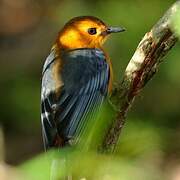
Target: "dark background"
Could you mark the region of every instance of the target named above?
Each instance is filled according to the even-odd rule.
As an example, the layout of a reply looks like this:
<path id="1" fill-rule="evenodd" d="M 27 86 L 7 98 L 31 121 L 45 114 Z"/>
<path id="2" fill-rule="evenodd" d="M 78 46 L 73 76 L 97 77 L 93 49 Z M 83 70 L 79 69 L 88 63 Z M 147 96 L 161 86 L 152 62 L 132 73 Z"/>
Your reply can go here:
<path id="1" fill-rule="evenodd" d="M 43 151 L 40 123 L 40 96 L 41 74 L 42 66 L 56 38 L 58 32 L 67 21 L 74 16 L 85 15 L 91 15 L 99 17 L 108 24 L 117 26 L 119 25 L 128 29 L 125 33 L 113 35 L 105 45 L 105 49 L 109 52 L 114 67 L 115 79 L 116 81 L 120 79 L 125 68 L 139 42 L 143 36 L 157 21 L 174 1 L 172 0 L 153 0 L 149 1 L 139 0 L 123 0 L 119 1 L 113 0 L 93 0 L 89 1 L 81 0 L 18 0 L 0 0 L 0 92 L 1 96 L 0 105 L 0 123 L 4 133 L 4 141 L 5 161 L 9 164 L 15 165 L 21 163 L 39 153 Z M 178 43 L 166 57 L 158 72 L 152 81 L 150 81 L 136 101 L 129 114 L 125 128 L 123 130 L 120 142 L 117 148 L 117 152 L 119 156 L 126 156 L 132 158 L 144 158 L 143 162 L 149 162 L 149 159 L 153 165 L 158 165 L 162 168 L 179 166 L 180 154 L 180 72 L 180 63 L 179 59 L 180 53 L 180 46 Z"/>

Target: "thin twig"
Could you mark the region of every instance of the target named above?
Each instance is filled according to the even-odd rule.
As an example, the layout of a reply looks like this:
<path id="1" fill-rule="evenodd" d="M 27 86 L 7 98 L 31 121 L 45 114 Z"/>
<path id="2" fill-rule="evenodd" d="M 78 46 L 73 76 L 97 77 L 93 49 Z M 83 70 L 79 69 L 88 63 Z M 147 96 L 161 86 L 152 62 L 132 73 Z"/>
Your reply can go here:
<path id="1" fill-rule="evenodd" d="M 127 113 L 133 102 L 135 98 L 143 88 L 146 84 L 153 76 L 157 72 L 158 66 L 162 61 L 162 57 L 166 55 L 175 44 L 178 40 L 173 31 L 171 27 L 172 22 L 172 18 L 177 11 L 180 7 L 180 0 L 176 1 L 164 15 L 153 27 L 150 32 L 147 32 L 139 44 L 132 58 L 126 68 L 122 82 L 117 85 L 114 89 L 111 98 L 112 103 L 116 105 L 118 110 L 116 117 L 111 126 L 105 135 L 104 140 L 100 149 L 105 152 L 113 152 L 114 148 L 118 141 L 121 130 L 125 122 L 126 117 Z"/>

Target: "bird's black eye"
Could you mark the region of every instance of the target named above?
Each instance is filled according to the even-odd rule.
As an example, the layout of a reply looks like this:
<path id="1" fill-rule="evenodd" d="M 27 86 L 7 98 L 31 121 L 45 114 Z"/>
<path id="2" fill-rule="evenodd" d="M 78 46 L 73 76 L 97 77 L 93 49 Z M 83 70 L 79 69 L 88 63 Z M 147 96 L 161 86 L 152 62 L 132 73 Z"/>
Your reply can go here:
<path id="1" fill-rule="evenodd" d="M 89 34 L 92 35 L 96 34 L 97 33 L 96 28 L 89 28 L 88 31 Z"/>

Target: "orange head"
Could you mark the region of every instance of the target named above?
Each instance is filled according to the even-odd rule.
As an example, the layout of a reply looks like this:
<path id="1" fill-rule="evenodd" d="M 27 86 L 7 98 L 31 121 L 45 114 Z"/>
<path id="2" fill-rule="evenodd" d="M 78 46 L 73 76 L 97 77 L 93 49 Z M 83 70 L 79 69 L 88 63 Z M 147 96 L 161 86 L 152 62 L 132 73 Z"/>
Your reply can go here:
<path id="1" fill-rule="evenodd" d="M 107 26 L 104 22 L 99 19 L 95 17 L 89 16 L 79 16 L 81 17 L 76 17 L 70 20 L 64 27 L 60 32 L 58 37 L 57 42 L 60 48 L 65 49 L 87 48 L 101 48 L 102 45 L 106 39 L 106 38 L 110 33 L 121 32 L 125 30 L 125 29 L 117 27 L 111 27 Z"/>

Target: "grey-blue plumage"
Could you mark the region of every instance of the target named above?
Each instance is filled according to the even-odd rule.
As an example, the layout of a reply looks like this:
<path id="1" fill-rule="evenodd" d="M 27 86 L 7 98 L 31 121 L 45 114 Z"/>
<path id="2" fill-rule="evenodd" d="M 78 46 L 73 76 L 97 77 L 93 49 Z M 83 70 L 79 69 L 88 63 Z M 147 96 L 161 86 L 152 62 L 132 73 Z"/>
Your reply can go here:
<path id="1" fill-rule="evenodd" d="M 43 70 L 42 86 L 41 99 L 42 103 L 41 107 L 42 111 L 42 129 L 43 133 L 44 141 L 46 148 L 53 146 L 55 146 L 55 143 L 57 136 L 63 139 L 64 143 L 68 143 L 69 140 L 79 138 L 79 136 L 88 122 L 88 117 L 97 112 L 105 98 L 107 96 L 109 80 L 110 73 L 109 66 L 106 61 L 103 51 L 99 49 L 95 49 L 81 48 L 63 52 L 59 56 L 63 64 L 62 69 L 59 75 L 63 81 L 63 85 L 60 89 L 60 93 L 57 98 L 56 92 L 55 79 L 52 70 L 55 63 L 57 57 L 57 53 L 53 50 L 46 60 Z"/>

